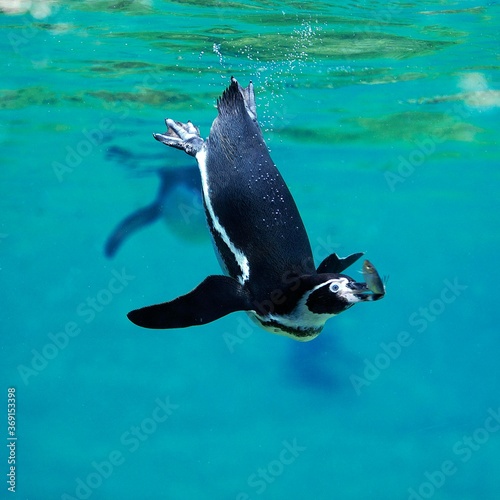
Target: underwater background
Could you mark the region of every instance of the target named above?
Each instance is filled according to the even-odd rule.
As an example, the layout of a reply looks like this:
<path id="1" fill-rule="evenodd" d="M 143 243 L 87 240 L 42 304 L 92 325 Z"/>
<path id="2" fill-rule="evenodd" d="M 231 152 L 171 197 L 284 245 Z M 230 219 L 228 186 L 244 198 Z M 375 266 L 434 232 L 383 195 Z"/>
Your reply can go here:
<path id="1" fill-rule="evenodd" d="M 499 179 L 499 2 L 461 1 L 411 2 L 173 1 L 147 0 L 43 1 L 1 0 L 0 175 L 0 235 L 2 472 L 1 498 L 46 499 L 411 499 L 500 499 L 500 386 L 498 320 Z M 244 86 L 254 81 L 259 121 L 272 156 L 288 184 L 306 225 L 317 264 L 333 251 L 342 256 L 361 250 L 388 281 L 384 300 L 360 304 L 328 322 L 320 337 L 305 344 L 260 330 L 244 313 L 235 313 L 209 325 L 182 330 L 155 331 L 138 328 L 126 319 L 127 311 L 186 293 L 210 274 L 221 273 L 204 223 L 194 159 L 155 142 L 151 133 L 165 131 L 164 118 L 194 121 L 205 138 L 216 115 L 215 103 L 233 75 Z M 127 216 L 150 205 L 149 216 L 111 246 L 109 237 Z M 15 432 L 8 436 L 8 396 L 15 398 Z M 346 272 L 359 281 L 362 260 Z"/>

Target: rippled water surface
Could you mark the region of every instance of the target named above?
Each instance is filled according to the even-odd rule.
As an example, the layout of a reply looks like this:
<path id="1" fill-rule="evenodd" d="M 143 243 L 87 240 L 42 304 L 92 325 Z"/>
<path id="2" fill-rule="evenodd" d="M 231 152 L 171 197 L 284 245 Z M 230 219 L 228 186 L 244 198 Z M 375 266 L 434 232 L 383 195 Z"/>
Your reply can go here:
<path id="1" fill-rule="evenodd" d="M 0 0 L 0 47 L 3 54 L 0 93 L 0 256 L 4 437 L 7 433 L 7 389 L 16 388 L 15 490 L 22 499 L 323 499 L 499 499 L 500 429 L 496 258 L 499 246 L 499 2 L 459 1 L 420 2 L 128 1 L 42 1 Z M 194 159 L 156 143 L 150 134 L 165 131 L 164 119 L 192 120 L 206 137 L 216 113 L 215 103 L 232 76 L 255 85 L 259 121 L 272 154 L 302 213 L 317 264 L 333 251 L 345 255 L 361 250 L 388 280 L 385 299 L 361 304 L 329 322 L 318 339 L 304 344 L 260 330 L 241 312 L 206 326 L 170 331 L 143 331 L 126 320 L 128 310 L 185 294 L 209 274 L 220 273 L 204 223 Z M 112 253 L 107 239 L 126 216 L 154 202 L 161 181 L 164 188 L 160 220 L 136 227 Z M 0 458 L 3 474 L 9 473 L 9 448 L 4 446 Z M 357 280 L 362 266 L 357 263 L 348 272 Z M 4 481 L 2 499 L 10 485 Z"/>

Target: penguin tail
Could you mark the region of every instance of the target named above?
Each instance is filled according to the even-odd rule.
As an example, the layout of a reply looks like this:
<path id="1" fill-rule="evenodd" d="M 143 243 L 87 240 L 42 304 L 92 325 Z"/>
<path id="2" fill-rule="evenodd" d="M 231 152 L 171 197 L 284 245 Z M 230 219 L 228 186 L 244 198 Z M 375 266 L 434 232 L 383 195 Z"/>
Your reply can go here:
<path id="1" fill-rule="evenodd" d="M 240 112 L 243 108 L 255 122 L 257 119 L 257 114 L 253 84 L 251 80 L 246 88 L 241 87 L 237 80 L 233 77 L 231 77 L 231 83 L 227 89 L 223 93 L 217 102 L 217 107 L 219 114 L 223 115 L 228 114 L 232 114 Z"/>

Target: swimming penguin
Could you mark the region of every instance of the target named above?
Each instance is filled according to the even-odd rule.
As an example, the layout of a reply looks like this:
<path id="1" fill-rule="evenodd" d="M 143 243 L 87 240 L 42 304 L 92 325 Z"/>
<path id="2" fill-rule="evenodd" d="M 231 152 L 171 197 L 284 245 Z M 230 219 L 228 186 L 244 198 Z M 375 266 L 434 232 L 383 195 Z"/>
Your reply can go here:
<path id="1" fill-rule="evenodd" d="M 382 294 L 374 294 L 365 283 L 360 283 L 341 273 L 364 254 L 356 253 L 342 259 L 333 253 L 315 269 L 311 248 L 306 231 L 293 198 L 270 156 L 257 121 L 255 98 L 252 83 L 243 89 L 235 79 L 231 77 L 231 82 L 217 102 L 218 115 L 213 123 L 207 140 L 202 139 L 198 128 L 189 121 L 185 123 L 166 119 L 167 133 L 154 135 L 155 139 L 169 146 L 179 149 L 196 158 L 201 175 L 203 200 L 208 224 L 217 252 L 226 275 L 211 275 L 190 292 L 171 301 L 131 311 L 127 317 L 138 326 L 157 329 L 180 328 L 209 323 L 235 311 L 246 311 L 264 329 L 303 341 L 311 340 L 320 333 L 328 319 L 342 312 L 359 302 L 380 299 Z"/>
<path id="2" fill-rule="evenodd" d="M 126 239 L 139 230 L 162 218 L 176 234 L 191 241 L 200 239 L 201 230 L 206 228 L 201 202 L 199 195 L 201 188 L 198 170 L 195 166 L 186 166 L 182 168 L 162 168 L 155 171 L 160 178 L 160 183 L 155 200 L 150 204 L 135 211 L 119 223 L 107 239 L 105 245 L 105 255 L 109 258 L 113 258 Z"/>

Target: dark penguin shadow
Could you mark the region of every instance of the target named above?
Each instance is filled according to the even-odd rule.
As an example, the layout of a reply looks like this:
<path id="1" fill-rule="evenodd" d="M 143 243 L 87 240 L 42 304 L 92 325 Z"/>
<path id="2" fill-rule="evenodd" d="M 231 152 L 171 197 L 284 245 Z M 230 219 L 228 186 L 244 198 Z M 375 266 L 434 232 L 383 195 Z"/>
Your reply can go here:
<path id="1" fill-rule="evenodd" d="M 307 388 L 311 388 L 328 393 L 342 393 L 349 390 L 348 374 L 352 372 L 357 358 L 347 352 L 336 334 L 326 330 L 311 342 L 293 343 L 288 361 L 287 372 L 287 378 L 291 384 Z"/>
<path id="2" fill-rule="evenodd" d="M 157 221 L 163 220 L 171 231 L 181 238 L 192 242 L 201 241 L 208 241 L 209 237 L 201 197 L 201 182 L 198 167 L 194 165 L 186 165 L 179 167 L 165 167 L 142 170 L 140 175 L 158 175 L 160 182 L 159 187 L 153 202 L 137 210 L 123 219 L 110 234 L 106 241 L 104 251 L 106 257 L 113 258 L 128 238 L 140 230 Z M 114 145 L 108 150 L 107 159 L 119 162 L 128 168 L 136 170 L 139 161 L 158 160 L 158 154 L 145 159 L 143 155 L 139 158 L 125 149 Z M 165 159 L 164 154 L 160 158 Z"/>

